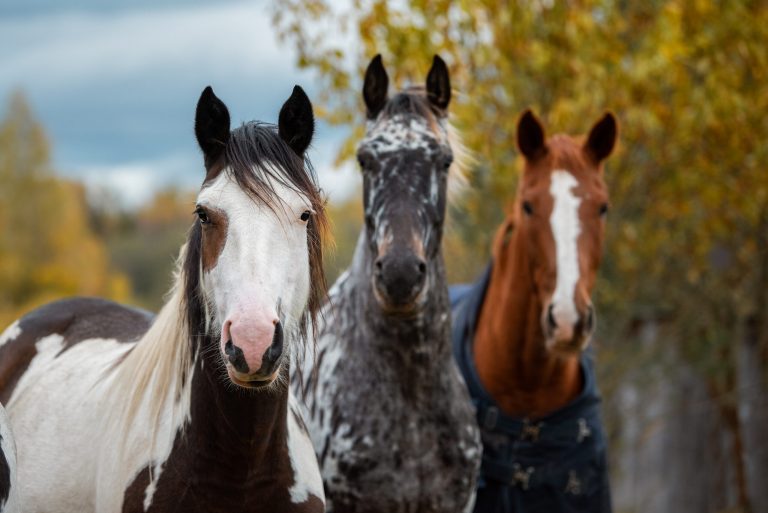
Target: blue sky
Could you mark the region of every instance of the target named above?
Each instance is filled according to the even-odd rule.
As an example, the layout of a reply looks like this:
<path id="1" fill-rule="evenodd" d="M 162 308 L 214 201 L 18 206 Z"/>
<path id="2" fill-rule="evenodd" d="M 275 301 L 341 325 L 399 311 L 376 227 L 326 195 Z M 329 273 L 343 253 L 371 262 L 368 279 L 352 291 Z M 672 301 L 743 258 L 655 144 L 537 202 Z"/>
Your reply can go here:
<path id="1" fill-rule="evenodd" d="M 21 89 L 51 138 L 55 168 L 60 174 L 81 179 L 94 191 L 105 187 L 111 189 L 125 206 L 134 206 L 148 199 L 155 190 L 171 185 L 197 189 L 204 173 L 192 129 L 196 102 L 202 89 L 209 83 L 230 108 L 233 124 L 253 119 L 275 122 L 281 105 L 295 84 L 303 85 L 312 99 L 315 88 L 312 74 L 296 69 L 293 48 L 277 42 L 266 1 L 136 0 L 4 0 L 0 5 L 0 105 L 4 106 L 11 91 Z M 334 171 L 332 160 L 346 132 L 342 129 L 319 125 L 310 156 L 332 201 L 340 201 L 355 193 L 359 178 L 353 165 Z"/>

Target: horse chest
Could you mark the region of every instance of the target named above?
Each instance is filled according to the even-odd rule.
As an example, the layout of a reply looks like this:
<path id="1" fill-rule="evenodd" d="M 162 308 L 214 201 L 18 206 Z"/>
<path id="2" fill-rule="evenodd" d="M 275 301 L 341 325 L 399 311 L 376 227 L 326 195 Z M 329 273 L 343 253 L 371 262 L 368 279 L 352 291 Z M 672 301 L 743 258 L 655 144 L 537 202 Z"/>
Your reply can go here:
<path id="1" fill-rule="evenodd" d="M 168 458 L 153 468 L 153 474 L 147 466 L 141 470 L 125 491 L 122 513 L 223 512 L 231 513 L 261 511 L 296 513 L 319 513 L 324 511 L 324 498 L 320 476 L 312 447 L 291 399 L 276 394 L 270 399 L 284 405 L 276 407 L 281 418 L 271 418 L 270 411 L 263 411 L 251 419 L 244 410 L 234 417 L 220 418 L 221 412 L 212 412 L 205 404 L 213 404 L 208 394 L 202 390 L 192 395 L 191 423 L 177 433 Z M 193 380 L 193 389 L 208 381 L 199 372 Z M 286 400 L 292 405 L 285 408 Z"/>
<path id="2" fill-rule="evenodd" d="M 395 369 L 385 363 L 368 360 L 362 362 L 349 352 L 346 358 L 334 358 L 331 350 L 321 362 L 320 374 L 313 419 L 316 427 L 322 426 L 322 436 L 315 435 L 331 512 L 345 511 L 398 512 L 403 511 L 438 512 L 463 511 L 471 493 L 474 471 L 479 463 L 479 443 L 468 398 L 459 381 L 457 372 L 431 372 L 419 382 L 404 386 L 403 377 L 408 371 Z M 334 401 L 324 401 L 320 398 L 332 397 Z"/>

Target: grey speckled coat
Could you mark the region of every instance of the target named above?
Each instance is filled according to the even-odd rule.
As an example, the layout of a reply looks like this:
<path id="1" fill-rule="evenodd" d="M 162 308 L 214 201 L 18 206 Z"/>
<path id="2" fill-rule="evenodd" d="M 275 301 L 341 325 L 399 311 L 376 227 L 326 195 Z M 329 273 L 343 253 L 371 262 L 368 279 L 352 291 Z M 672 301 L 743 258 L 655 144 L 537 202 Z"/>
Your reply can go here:
<path id="1" fill-rule="evenodd" d="M 388 99 L 386 73 L 378 56 L 367 70 L 364 91 L 369 118 L 366 134 L 357 151 L 363 175 L 363 200 L 366 220 L 350 268 L 333 286 L 318 337 L 315 375 L 309 357 L 304 364 L 302 389 L 294 379 L 297 396 L 304 399 L 310 432 L 321 468 L 329 511 L 336 513 L 460 513 L 472 510 L 481 454 L 479 435 L 469 394 L 452 355 L 450 339 L 450 308 L 441 249 L 442 227 L 445 216 L 447 184 L 453 153 L 445 112 L 451 95 L 446 65 L 436 56 L 425 88 L 411 88 Z"/>
<path id="2" fill-rule="evenodd" d="M 351 269 L 340 278 L 332 289 L 324 327 L 319 337 L 317 381 L 305 378 L 302 392 L 308 412 L 307 418 L 324 479 L 328 512 L 421 512 L 419 513 L 471 511 L 480 456 L 479 438 L 469 397 L 451 353 L 449 307 L 446 287 L 432 287 L 424 315 L 412 320 L 394 319 L 383 314 L 373 298 L 365 267 L 368 261 L 367 246 L 361 236 Z M 444 284 L 443 267 L 442 262 L 430 272 L 429 280 Z"/>

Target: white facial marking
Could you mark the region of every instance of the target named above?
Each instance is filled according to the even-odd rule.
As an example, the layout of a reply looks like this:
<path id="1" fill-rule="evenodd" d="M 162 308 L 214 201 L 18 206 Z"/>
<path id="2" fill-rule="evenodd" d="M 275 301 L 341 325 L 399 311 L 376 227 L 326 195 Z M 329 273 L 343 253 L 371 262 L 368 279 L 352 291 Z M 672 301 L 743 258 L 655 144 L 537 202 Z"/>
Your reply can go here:
<path id="1" fill-rule="evenodd" d="M 301 414 L 292 393 L 289 398 L 288 425 L 288 447 L 290 460 L 294 475 L 294 484 L 289 490 L 292 502 L 296 504 L 302 503 L 308 500 L 311 495 L 323 499 L 324 495 L 322 482 L 313 445 L 308 435 L 296 420 Z"/>
<path id="2" fill-rule="evenodd" d="M 310 293 L 307 224 L 300 219 L 303 212 L 311 209 L 307 199 L 297 192 L 275 181 L 272 185 L 279 199 L 272 208 L 255 200 L 239 187 L 226 169 L 213 183 L 202 190 L 198 197 L 197 204 L 221 210 L 227 215 L 227 230 L 226 241 L 215 266 L 203 274 L 204 293 L 212 306 L 212 314 L 216 320 L 213 327 L 220 330 L 224 322 L 235 318 L 246 325 L 261 323 L 268 316 L 269 328 L 280 306 L 285 333 L 297 327 Z"/>
<path id="3" fill-rule="evenodd" d="M 557 170 L 552 173 L 551 178 L 550 192 L 554 200 L 554 204 L 550 219 L 551 227 L 555 242 L 557 269 L 556 287 L 552 298 L 553 314 L 558 325 L 564 327 L 573 326 L 579 318 L 575 303 L 575 287 L 579 280 L 578 249 L 577 243 L 580 232 L 580 222 L 578 212 L 581 199 L 574 195 L 572 189 L 579 184 L 570 172 L 563 170 Z"/>
<path id="4" fill-rule="evenodd" d="M 19 325 L 19 321 L 17 320 L 7 328 L 0 336 L 0 347 L 9 342 L 15 339 L 20 335 L 22 331 Z"/>

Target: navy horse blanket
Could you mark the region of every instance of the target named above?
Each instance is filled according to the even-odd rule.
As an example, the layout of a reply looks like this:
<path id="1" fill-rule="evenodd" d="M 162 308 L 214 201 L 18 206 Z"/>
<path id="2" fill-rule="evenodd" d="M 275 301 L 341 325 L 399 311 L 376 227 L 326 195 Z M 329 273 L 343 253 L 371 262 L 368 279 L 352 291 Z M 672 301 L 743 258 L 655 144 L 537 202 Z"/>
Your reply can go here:
<path id="1" fill-rule="evenodd" d="M 544 418 L 534 420 L 509 417 L 502 412 L 481 384 L 474 364 L 472 346 L 477 320 L 490 277 L 490 266 L 476 284 L 453 286 L 450 291 L 453 315 L 452 339 L 454 355 L 466 382 L 475 407 L 483 444 L 483 457 L 474 513 L 611 513 L 611 506 L 606 457 L 606 443 L 599 410 L 600 397 L 597 390 L 591 354 L 583 353 L 581 363 L 585 386 L 580 395 L 568 405 Z"/>

